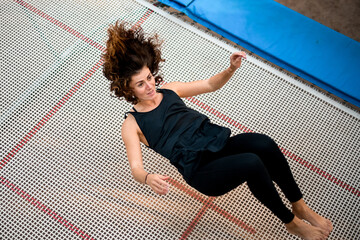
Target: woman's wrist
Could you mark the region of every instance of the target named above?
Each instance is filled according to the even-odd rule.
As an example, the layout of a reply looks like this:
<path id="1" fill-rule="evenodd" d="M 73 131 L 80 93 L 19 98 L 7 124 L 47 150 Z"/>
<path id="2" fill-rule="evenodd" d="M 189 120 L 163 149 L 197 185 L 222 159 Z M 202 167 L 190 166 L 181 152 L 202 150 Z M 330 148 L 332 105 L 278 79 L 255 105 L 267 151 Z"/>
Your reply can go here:
<path id="1" fill-rule="evenodd" d="M 148 175 L 150 175 L 150 173 L 147 173 L 145 177 L 145 184 L 147 184 Z"/>
<path id="2" fill-rule="evenodd" d="M 236 66 L 230 65 L 227 70 L 228 70 L 229 73 L 233 74 L 238 68 Z"/>

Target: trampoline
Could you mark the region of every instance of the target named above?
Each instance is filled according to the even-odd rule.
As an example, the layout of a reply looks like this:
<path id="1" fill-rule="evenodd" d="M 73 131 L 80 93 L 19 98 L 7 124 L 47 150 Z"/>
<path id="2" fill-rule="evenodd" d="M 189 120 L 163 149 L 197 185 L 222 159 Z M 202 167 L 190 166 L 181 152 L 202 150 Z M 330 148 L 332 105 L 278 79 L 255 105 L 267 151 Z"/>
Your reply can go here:
<path id="1" fill-rule="evenodd" d="M 132 106 L 109 95 L 109 83 L 102 74 L 101 54 L 105 51 L 106 28 L 119 19 L 141 26 L 148 33 L 157 32 L 164 41 L 163 56 L 166 60 L 161 71 L 165 81 L 189 81 L 206 78 L 226 68 L 230 54 L 240 50 L 145 1 L 58 1 L 14 0 L 1 3 L 1 33 L 0 152 L 0 239 L 299 239 L 288 234 L 279 220 L 253 197 L 245 183 L 222 197 L 207 197 L 188 186 L 170 162 L 143 146 L 145 170 L 170 176 L 170 192 L 163 196 L 157 195 L 148 187 L 135 182 L 131 174 L 120 132 L 125 112 Z M 187 105 L 207 115 L 213 122 L 230 128 L 233 134 L 248 132 L 264 133 L 276 140 L 287 159 L 307 202 L 315 211 L 332 220 L 334 227 L 329 239 L 359 239 L 360 177 L 360 114 L 352 109 L 296 79 L 254 55 L 248 57 L 230 81 L 220 91 L 185 99 Z"/>

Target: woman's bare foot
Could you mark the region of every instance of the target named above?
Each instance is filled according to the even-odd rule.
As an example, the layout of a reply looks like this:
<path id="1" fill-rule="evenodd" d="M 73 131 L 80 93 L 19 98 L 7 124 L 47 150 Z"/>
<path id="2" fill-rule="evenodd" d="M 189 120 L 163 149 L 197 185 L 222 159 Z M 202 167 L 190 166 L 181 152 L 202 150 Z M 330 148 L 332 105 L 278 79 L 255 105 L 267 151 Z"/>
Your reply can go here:
<path id="1" fill-rule="evenodd" d="M 294 215 L 298 217 L 299 219 L 303 219 L 307 221 L 312 225 L 316 227 L 318 227 L 325 231 L 326 235 L 328 236 L 333 229 L 333 227 L 331 221 L 321 216 L 315 212 L 307 206 L 303 199 L 300 200 L 294 203 L 292 203 L 293 211 L 292 211 Z"/>
<path id="2" fill-rule="evenodd" d="M 300 237 L 301 238 L 307 240 L 325 240 L 328 236 L 325 232 L 325 231 L 318 227 L 312 226 L 299 219 L 299 218 L 295 216 L 293 220 L 289 223 L 284 225 L 285 226 L 289 233 L 293 234 Z"/>

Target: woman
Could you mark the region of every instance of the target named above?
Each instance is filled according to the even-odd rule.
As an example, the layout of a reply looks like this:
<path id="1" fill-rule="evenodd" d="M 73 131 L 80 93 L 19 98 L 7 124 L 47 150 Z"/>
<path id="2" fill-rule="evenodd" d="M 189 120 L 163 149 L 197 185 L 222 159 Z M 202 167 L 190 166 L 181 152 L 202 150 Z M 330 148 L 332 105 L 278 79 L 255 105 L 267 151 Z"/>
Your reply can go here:
<path id="1" fill-rule="evenodd" d="M 107 52 L 103 55 L 104 61 L 104 74 L 111 82 L 111 89 L 117 97 L 124 98 L 135 106 L 127 113 L 122 128 L 122 137 L 125 144 L 132 173 L 136 181 L 147 184 L 158 194 L 167 194 L 169 187 L 167 181 L 170 177 L 144 171 L 140 143 L 144 144 L 169 159 L 172 164 L 178 169 L 188 184 L 200 192 L 209 196 L 217 196 L 227 193 L 246 181 L 251 191 L 257 199 L 267 207 L 282 221 L 289 232 L 305 239 L 326 239 L 332 230 L 331 222 L 317 214 L 307 206 L 302 198 L 302 194 L 296 183 L 286 160 L 274 141 L 266 135 L 251 133 L 242 134 L 230 137 L 230 129 L 212 124 L 206 116 L 185 106 L 180 98 L 188 97 L 215 91 L 223 86 L 240 66 L 242 59 L 247 57 L 244 52 L 238 52 L 231 55 L 230 60 L 230 66 L 225 70 L 205 80 L 194 81 L 189 83 L 173 82 L 166 84 L 160 88 L 156 88 L 163 79 L 157 75 L 159 68 L 159 63 L 165 60 L 161 59 L 160 44 L 157 35 L 146 38 L 141 28 L 133 29 L 128 29 L 127 24 L 118 22 L 108 30 Z M 292 204 L 292 211 L 286 208 L 274 186 L 273 181 L 277 183 Z M 302 218 L 310 223 L 305 223 Z"/>

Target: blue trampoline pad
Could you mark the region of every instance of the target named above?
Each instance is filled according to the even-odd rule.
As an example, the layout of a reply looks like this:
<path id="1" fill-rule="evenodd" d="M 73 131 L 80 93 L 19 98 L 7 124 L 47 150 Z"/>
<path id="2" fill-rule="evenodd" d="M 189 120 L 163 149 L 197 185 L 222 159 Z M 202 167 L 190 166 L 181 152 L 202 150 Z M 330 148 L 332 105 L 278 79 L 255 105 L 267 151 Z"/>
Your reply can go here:
<path id="1" fill-rule="evenodd" d="M 321 24 L 282 5 L 272 0 L 260 0 L 254 1 L 238 0 L 158 0 L 161 2 L 183 12 L 197 22 L 275 64 L 293 73 L 352 104 L 360 107 L 360 43 Z"/>

